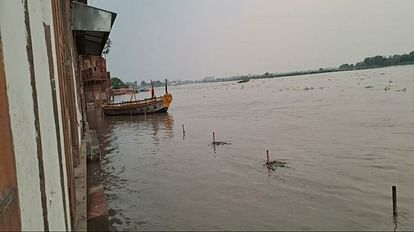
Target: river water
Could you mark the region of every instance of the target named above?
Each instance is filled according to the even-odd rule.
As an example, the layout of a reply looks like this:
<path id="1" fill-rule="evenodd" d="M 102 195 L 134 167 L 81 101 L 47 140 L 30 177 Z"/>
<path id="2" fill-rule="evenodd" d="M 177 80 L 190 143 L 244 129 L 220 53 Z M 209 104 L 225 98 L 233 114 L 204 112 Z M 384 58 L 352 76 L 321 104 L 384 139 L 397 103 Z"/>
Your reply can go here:
<path id="1" fill-rule="evenodd" d="M 104 185 L 110 209 L 110 220 L 114 230 L 395 230 L 414 230 L 414 66 L 403 66 L 369 70 L 311 75 L 250 81 L 242 84 L 231 82 L 183 85 L 168 88 L 175 98 L 168 113 L 156 115 L 95 118 L 103 159 Z M 266 161 L 266 150 L 269 150 L 270 158 L 286 162 L 288 166 L 269 171 L 264 165 Z M 397 185 L 398 211 L 397 224 L 392 215 L 391 185 Z M 211 146 L 213 131 L 217 140 L 232 143 L 224 146 Z M 157 89 L 157 94 L 162 94 L 162 89 Z M 389 91 L 383 90 L 389 84 Z"/>

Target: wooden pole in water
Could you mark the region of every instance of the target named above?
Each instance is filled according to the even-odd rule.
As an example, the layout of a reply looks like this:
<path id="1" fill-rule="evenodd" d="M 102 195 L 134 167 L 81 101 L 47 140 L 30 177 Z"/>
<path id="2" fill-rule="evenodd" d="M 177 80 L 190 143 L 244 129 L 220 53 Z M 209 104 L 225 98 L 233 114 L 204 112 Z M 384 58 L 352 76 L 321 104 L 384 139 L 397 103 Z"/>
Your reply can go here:
<path id="1" fill-rule="evenodd" d="M 151 81 L 151 98 L 154 98 L 155 97 L 155 93 L 152 80 Z"/>
<path id="2" fill-rule="evenodd" d="M 165 94 L 168 94 L 167 83 L 167 79 L 165 79 Z"/>
<path id="3" fill-rule="evenodd" d="M 213 132 L 213 143 L 215 143 L 215 132 Z"/>
<path id="4" fill-rule="evenodd" d="M 182 124 L 182 126 L 183 134 L 185 134 L 184 124 Z"/>
<path id="5" fill-rule="evenodd" d="M 269 163 L 269 152 L 270 151 L 266 150 L 267 158 L 267 163 Z"/>
<path id="6" fill-rule="evenodd" d="M 392 186 L 392 193 L 393 209 L 393 215 L 396 216 L 397 216 L 397 199 L 396 186 Z"/>

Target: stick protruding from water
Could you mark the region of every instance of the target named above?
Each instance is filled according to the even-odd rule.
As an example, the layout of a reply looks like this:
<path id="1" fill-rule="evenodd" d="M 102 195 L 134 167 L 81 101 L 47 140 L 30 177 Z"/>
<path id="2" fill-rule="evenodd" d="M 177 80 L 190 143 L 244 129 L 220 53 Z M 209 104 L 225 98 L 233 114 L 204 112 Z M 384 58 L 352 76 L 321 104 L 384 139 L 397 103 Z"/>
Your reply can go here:
<path id="1" fill-rule="evenodd" d="M 267 163 L 268 165 L 270 160 L 269 159 L 269 152 L 270 151 L 266 150 L 267 159 Z"/>
<path id="2" fill-rule="evenodd" d="M 215 132 L 213 132 L 213 144 L 215 144 Z"/>
<path id="3" fill-rule="evenodd" d="M 396 186 L 392 186 L 392 193 L 393 209 L 393 216 L 397 216 L 397 199 Z"/>

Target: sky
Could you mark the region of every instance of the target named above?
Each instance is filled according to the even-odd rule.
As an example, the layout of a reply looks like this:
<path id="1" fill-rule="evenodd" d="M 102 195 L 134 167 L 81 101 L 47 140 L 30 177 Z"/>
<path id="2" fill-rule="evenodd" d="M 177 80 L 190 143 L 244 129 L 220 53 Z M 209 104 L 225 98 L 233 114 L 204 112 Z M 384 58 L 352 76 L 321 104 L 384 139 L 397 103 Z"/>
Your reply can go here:
<path id="1" fill-rule="evenodd" d="M 88 0 L 90 5 L 118 13 L 110 35 L 112 47 L 107 59 L 111 76 L 127 81 L 158 80 L 198 80 L 208 76 L 223 77 L 247 74 L 258 74 L 317 69 L 321 67 L 336 67 L 344 63 L 355 63 L 368 56 L 401 54 L 414 51 L 414 0 Z"/>

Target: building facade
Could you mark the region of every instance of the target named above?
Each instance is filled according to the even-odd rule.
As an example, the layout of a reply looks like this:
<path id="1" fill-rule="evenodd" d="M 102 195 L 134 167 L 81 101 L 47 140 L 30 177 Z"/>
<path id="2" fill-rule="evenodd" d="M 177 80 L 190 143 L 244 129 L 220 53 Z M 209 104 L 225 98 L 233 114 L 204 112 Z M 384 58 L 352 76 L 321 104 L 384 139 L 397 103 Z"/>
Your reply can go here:
<path id="1" fill-rule="evenodd" d="M 79 64 L 88 56 L 100 56 L 115 18 L 113 13 L 90 7 L 82 3 L 73 2 L 69 0 L 1 0 L 0 5 L 0 174 L 0 231 L 13 230 L 73 230 L 75 223 L 76 199 L 74 180 L 74 169 L 78 162 L 86 118 L 86 95 L 90 95 L 90 90 L 85 88 L 82 78 L 83 66 Z M 89 17 L 88 12 L 105 11 L 110 19 Z M 90 29 L 93 23 L 99 23 L 105 26 L 98 31 Z M 89 36 L 99 39 L 92 46 Z"/>

